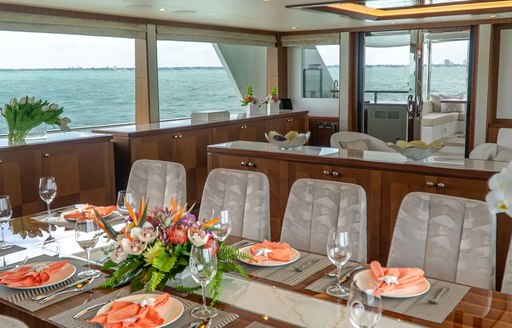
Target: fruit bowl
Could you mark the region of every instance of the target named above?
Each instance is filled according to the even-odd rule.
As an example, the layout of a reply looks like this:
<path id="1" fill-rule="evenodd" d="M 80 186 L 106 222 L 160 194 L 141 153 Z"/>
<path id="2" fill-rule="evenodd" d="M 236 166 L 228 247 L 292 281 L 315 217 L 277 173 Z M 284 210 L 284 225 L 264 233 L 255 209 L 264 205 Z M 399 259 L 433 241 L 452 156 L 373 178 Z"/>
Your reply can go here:
<path id="1" fill-rule="evenodd" d="M 265 134 L 266 139 L 272 144 L 282 149 L 286 149 L 295 148 L 304 145 L 308 140 L 310 136 L 310 132 L 303 133 L 299 133 L 295 131 L 290 131 L 284 136 L 280 134 L 275 131 L 271 131 Z"/>
<path id="2" fill-rule="evenodd" d="M 422 141 L 417 140 L 409 142 L 399 140 L 396 144 L 390 143 L 387 144 L 388 146 L 398 152 L 405 157 L 410 160 L 421 160 L 427 158 L 435 153 L 445 145 L 441 142 L 435 141 L 429 144 L 427 144 Z"/>

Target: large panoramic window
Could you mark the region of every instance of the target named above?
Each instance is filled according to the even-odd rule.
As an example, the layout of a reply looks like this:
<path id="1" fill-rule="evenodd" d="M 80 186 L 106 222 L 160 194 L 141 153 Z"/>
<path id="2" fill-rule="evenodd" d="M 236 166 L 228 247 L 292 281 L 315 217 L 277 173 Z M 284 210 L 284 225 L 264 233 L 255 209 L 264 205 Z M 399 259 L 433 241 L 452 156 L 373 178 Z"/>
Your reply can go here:
<path id="1" fill-rule="evenodd" d="M 71 119 L 71 128 L 123 123 L 135 122 L 135 83 L 134 60 L 135 52 L 134 39 L 73 35 L 0 31 L 0 44 L 9 45 L 0 52 L 0 104 L 8 103 L 14 97 L 19 98 L 26 95 L 56 103 L 64 108 L 64 115 Z M 5 123 L 3 118 L 0 122 L 0 133 L 6 133 Z"/>
<path id="2" fill-rule="evenodd" d="M 246 88 L 247 84 L 256 82 L 248 80 L 238 81 L 239 73 L 244 70 L 245 65 L 239 65 L 229 57 L 223 46 L 205 42 L 194 42 L 166 41 L 162 40 L 157 42 L 158 56 L 158 68 L 160 117 L 162 120 L 189 117 L 193 111 L 218 110 L 241 111 L 240 103 L 242 90 Z M 240 52 L 239 57 L 245 58 L 244 54 Z M 225 46 L 229 47 L 244 47 L 242 46 Z"/>
<path id="3" fill-rule="evenodd" d="M 303 98 L 335 98 L 339 97 L 339 45 L 319 45 L 315 46 L 306 46 L 302 48 L 302 92 Z"/>
<path id="4" fill-rule="evenodd" d="M 457 94 L 466 94 L 468 87 L 468 68 L 467 64 L 468 60 L 468 40 L 454 41 L 432 43 L 431 48 L 431 61 L 430 94 L 446 94 L 450 95 Z"/>

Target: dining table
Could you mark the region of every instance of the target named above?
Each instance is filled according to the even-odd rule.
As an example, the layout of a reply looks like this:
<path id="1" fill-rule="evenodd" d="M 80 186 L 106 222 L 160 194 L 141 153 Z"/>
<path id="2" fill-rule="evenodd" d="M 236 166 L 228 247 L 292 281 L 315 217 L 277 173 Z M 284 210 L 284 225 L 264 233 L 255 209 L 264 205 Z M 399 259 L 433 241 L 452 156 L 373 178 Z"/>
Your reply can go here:
<path id="1" fill-rule="evenodd" d="M 283 327 L 352 327 L 348 319 L 346 299 L 330 296 L 323 292 L 321 283 L 334 268 L 325 255 L 300 252 L 304 256 L 302 269 L 308 269 L 309 273 L 302 270 L 288 270 L 285 277 L 283 271 L 274 274 L 269 268 L 248 268 L 249 280 L 237 274 L 225 274 L 222 293 L 215 307 L 228 319 L 211 326 L 231 328 L 245 327 L 254 328 Z M 464 292 L 440 323 L 425 316 L 429 309 L 428 305 L 422 304 L 419 312 L 425 312 L 418 316 L 407 314 L 415 312 L 383 310 L 382 318 L 376 327 L 389 328 L 428 327 L 439 328 L 493 327 L 498 328 L 512 327 L 512 295 L 470 286 L 460 286 Z M 41 220 L 45 213 L 38 213 L 33 215 L 15 218 L 9 221 L 4 232 L 5 240 L 14 244 L 13 250 L 0 251 L 0 268 L 20 262 L 27 257 L 36 260 L 42 257 L 49 257 L 57 259 L 68 259 L 80 266 L 86 267 L 85 253 L 75 241 L 75 232 L 71 225 L 61 225 Z M 78 320 L 74 325 L 70 318 L 64 316 L 74 313 L 99 299 L 112 297 L 120 293 L 116 289 L 96 287 L 41 308 L 26 306 L 26 300 L 18 300 L 0 295 L 0 314 L 14 317 L 24 322 L 30 327 L 81 327 Z M 190 304 L 201 303 L 200 293 L 178 291 L 172 283 L 165 286 L 165 292 Z M 103 249 L 108 243 L 101 239 L 92 253 L 91 261 L 97 268 L 106 258 Z M 248 240 L 238 236 L 229 236 L 225 242 L 236 246 L 244 245 Z M 419 305 L 411 303 L 412 310 Z M 181 327 L 171 323 L 168 327 Z M 103 271 L 102 276 L 108 275 L 108 271 Z M 125 287 L 124 293 L 128 294 L 129 290 Z M 54 247 L 47 247 L 50 241 Z M 316 269 L 309 269 L 316 263 Z M 291 269 L 295 264 L 289 264 Z"/>

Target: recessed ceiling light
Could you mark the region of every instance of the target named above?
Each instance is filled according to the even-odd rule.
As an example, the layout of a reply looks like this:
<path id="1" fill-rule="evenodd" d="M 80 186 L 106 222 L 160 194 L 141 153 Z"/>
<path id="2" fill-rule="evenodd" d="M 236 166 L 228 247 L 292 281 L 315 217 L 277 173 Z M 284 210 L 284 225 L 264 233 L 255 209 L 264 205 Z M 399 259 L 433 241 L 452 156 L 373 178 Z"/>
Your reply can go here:
<path id="1" fill-rule="evenodd" d="M 495 18 L 498 16 L 496 14 L 492 14 L 491 16 L 490 14 L 490 18 Z"/>
<path id="2" fill-rule="evenodd" d="M 176 10 L 171 12 L 174 14 L 184 14 L 182 15 L 189 14 L 193 14 L 197 12 L 194 10 Z"/>
<path id="3" fill-rule="evenodd" d="M 167 10 L 164 8 L 159 8 L 160 13 L 161 12 L 165 12 Z"/>
<path id="4" fill-rule="evenodd" d="M 262 0 L 265 2 L 269 2 L 271 0 Z"/>
<path id="5" fill-rule="evenodd" d="M 291 27 L 292 30 L 296 30 L 298 28 L 296 27 Z"/>
<path id="6" fill-rule="evenodd" d="M 392 21 L 389 23 L 393 24 L 396 24 L 396 21 Z"/>

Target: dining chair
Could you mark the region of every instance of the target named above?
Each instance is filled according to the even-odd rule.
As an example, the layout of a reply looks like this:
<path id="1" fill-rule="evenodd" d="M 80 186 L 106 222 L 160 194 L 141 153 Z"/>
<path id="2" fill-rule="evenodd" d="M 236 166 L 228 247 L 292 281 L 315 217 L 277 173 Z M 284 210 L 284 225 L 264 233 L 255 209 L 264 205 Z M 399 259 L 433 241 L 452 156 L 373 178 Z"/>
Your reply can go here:
<path id="1" fill-rule="evenodd" d="M 449 196 L 419 192 L 414 192 L 406 195 L 401 204 L 393 234 L 387 267 L 414 267 L 423 269 L 427 277 L 489 289 L 495 288 L 496 225 L 495 215 L 491 213 L 486 203 L 475 200 Z"/>
<path id="2" fill-rule="evenodd" d="M 502 285 L 501 290 L 501 292 L 505 293 L 512 294 L 512 243 L 511 241 L 509 248 L 507 259 L 505 266 L 505 268 Z"/>
<path id="3" fill-rule="evenodd" d="M 360 262 L 366 262 L 367 254 L 367 218 L 366 193 L 361 186 L 348 183 L 311 179 L 298 179 L 292 186 L 285 211 L 280 241 L 289 243 L 292 247 L 321 254 L 326 254 L 326 243 L 329 230 L 333 227 L 344 227 L 350 232 L 352 249 L 351 259 Z"/>
<path id="4" fill-rule="evenodd" d="M 199 214 L 199 219 L 210 219 L 214 211 L 227 210 L 232 222 L 232 229 L 231 234 L 251 239 L 258 240 L 270 239 L 270 219 L 269 182 L 266 175 L 258 172 L 254 172 L 220 168 L 213 170 L 208 174 L 202 196 Z"/>
<path id="5" fill-rule="evenodd" d="M 137 202 L 144 197 L 148 199 L 149 208 L 156 206 L 169 206 L 170 202 L 173 197 L 178 201 L 180 200 L 183 204 L 186 200 L 186 172 L 184 166 L 178 163 L 154 160 L 143 159 L 134 162 L 131 169 L 127 185 L 127 191 L 132 191 Z"/>

